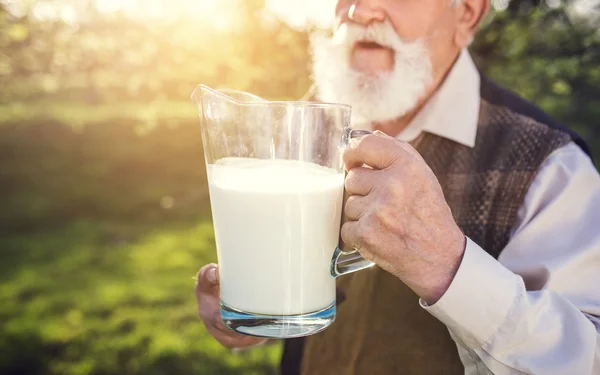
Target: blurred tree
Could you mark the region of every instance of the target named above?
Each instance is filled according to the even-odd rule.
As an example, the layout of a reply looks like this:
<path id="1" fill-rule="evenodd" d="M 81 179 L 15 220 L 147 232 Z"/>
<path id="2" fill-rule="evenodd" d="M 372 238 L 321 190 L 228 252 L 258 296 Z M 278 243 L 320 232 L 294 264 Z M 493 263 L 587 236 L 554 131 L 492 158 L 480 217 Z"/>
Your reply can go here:
<path id="1" fill-rule="evenodd" d="M 310 84 L 310 57 L 308 53 L 308 31 L 295 30 L 264 10 L 264 0 L 230 0 L 206 13 L 186 12 L 183 6 L 175 16 L 145 17 L 132 12 L 98 10 L 98 0 L 46 0 L 30 1 L 0 0 L 0 104 L 19 102 L 29 106 L 39 100 L 68 102 L 72 106 L 121 103 L 186 102 L 197 83 L 252 91 L 269 98 L 299 98 Z M 600 47 L 598 2 L 593 0 L 492 0 L 496 8 L 471 47 L 479 67 L 494 79 L 534 101 L 561 121 L 589 138 L 600 137 L 600 127 L 594 126 L 600 115 L 600 107 L 593 104 L 600 99 Z"/>
<path id="2" fill-rule="evenodd" d="M 5 4 L 1 2 L 0 45 L 3 52 L 0 56 L 0 83 L 4 88 L 0 101 L 31 100 L 41 96 L 78 101 L 85 98 L 89 104 L 119 102 L 123 100 L 144 101 L 159 99 L 186 100 L 197 83 L 251 90 L 268 95 L 287 97 L 296 96 L 308 85 L 308 57 L 306 53 L 307 39 L 305 33 L 291 29 L 285 24 L 263 10 L 264 1 L 237 1 L 235 6 L 230 6 L 226 27 L 219 28 L 209 23 L 210 15 L 195 17 L 183 14 L 176 18 L 154 19 L 141 18 L 124 12 L 103 13 L 98 11 L 93 1 L 77 2 L 77 20 L 69 22 L 58 12 L 58 17 L 36 17 L 36 10 L 44 1 L 32 2 L 23 16 L 11 14 Z M 55 8 L 71 6 L 74 1 L 52 1 Z"/>
<path id="3" fill-rule="evenodd" d="M 599 142 L 594 139 L 600 136 L 600 127 L 596 126 L 600 117 L 600 108 L 596 104 L 600 99 L 600 35 L 598 29 L 600 25 L 598 17 L 593 15 L 594 7 L 597 14 L 599 5 L 587 1 L 588 13 L 578 15 L 576 7 L 583 2 L 566 1 L 515 0 L 508 2 L 505 10 L 492 12 L 488 22 L 478 36 L 471 48 L 476 58 L 476 63 L 481 69 L 500 83 L 518 92 L 539 105 L 566 125 L 577 130 L 593 142 Z"/>

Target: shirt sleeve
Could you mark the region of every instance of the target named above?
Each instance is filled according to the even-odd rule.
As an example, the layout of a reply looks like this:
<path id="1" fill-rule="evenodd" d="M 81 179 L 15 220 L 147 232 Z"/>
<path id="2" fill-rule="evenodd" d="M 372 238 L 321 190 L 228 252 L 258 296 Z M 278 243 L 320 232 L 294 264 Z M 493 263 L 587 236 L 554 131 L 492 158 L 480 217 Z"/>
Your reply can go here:
<path id="1" fill-rule="evenodd" d="M 487 374 L 600 375 L 600 177 L 589 158 L 573 142 L 550 155 L 541 168 L 528 192 L 507 246 L 496 261 L 469 238 L 461 265 L 450 287 L 438 302 L 430 306 L 421 301 L 421 306 L 446 325 L 456 343 L 468 373 Z"/>

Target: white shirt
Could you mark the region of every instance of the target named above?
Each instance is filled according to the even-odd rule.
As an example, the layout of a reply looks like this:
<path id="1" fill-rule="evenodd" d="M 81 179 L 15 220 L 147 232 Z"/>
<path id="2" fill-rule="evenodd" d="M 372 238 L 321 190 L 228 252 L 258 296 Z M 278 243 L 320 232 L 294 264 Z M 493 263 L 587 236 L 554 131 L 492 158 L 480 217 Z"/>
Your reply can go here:
<path id="1" fill-rule="evenodd" d="M 456 344 L 467 374 L 498 374 L 581 375 L 600 374 L 600 177 L 589 157 L 573 142 L 552 153 L 542 165 L 525 198 L 509 241 L 497 261 L 469 238 L 461 265 L 450 287 L 438 302 L 430 307 L 420 300 L 421 306 L 447 326 Z M 444 137 L 470 147 L 475 143 L 480 102 L 479 75 L 467 50 L 462 53 L 441 87 L 407 128 L 398 137 L 409 142 L 424 131 Z"/>

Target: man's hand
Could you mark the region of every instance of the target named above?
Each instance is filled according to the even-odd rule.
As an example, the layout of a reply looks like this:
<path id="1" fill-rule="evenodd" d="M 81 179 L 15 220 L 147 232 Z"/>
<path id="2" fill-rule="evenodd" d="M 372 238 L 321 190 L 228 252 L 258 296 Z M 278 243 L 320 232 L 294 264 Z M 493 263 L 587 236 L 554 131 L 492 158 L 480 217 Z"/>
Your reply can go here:
<path id="1" fill-rule="evenodd" d="M 224 346 L 228 348 L 242 349 L 260 344 L 267 341 L 265 339 L 239 334 L 225 327 L 220 318 L 220 304 L 219 297 L 220 291 L 218 267 L 214 264 L 210 264 L 201 268 L 197 276 L 197 282 L 195 288 L 195 293 L 198 305 L 198 312 L 208 331 L 212 336 Z"/>
<path id="2" fill-rule="evenodd" d="M 342 227 L 341 235 L 346 244 L 356 247 L 364 258 L 374 261 L 378 266 L 399 278 L 427 303 L 433 304 L 445 293 L 458 269 L 463 255 L 466 239 L 454 220 L 450 209 L 446 202 L 440 185 L 434 174 L 414 148 L 408 144 L 379 132 L 375 134 L 352 140 L 344 152 L 344 161 L 348 173 L 345 183 L 346 189 L 350 195 L 345 207 L 345 213 L 349 220 Z"/>

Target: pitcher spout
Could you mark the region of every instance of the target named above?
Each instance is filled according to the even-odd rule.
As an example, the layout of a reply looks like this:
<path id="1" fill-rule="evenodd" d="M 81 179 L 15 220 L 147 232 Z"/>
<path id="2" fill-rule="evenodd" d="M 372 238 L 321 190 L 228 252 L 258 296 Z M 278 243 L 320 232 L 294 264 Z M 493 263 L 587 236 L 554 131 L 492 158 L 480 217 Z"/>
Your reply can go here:
<path id="1" fill-rule="evenodd" d="M 206 109 L 207 103 L 213 103 L 220 102 L 241 105 L 252 103 L 266 102 L 266 100 L 256 95 L 244 91 L 229 89 L 214 89 L 202 84 L 196 87 L 192 93 L 191 98 L 201 109 Z"/>
<path id="2" fill-rule="evenodd" d="M 200 128 L 206 161 L 210 165 L 223 158 L 279 159 L 318 162 L 322 165 L 334 165 L 339 153 L 339 147 L 343 132 L 350 120 L 350 107 L 342 104 L 299 101 L 269 101 L 251 93 L 229 89 L 214 89 L 204 85 L 198 85 L 192 93 L 192 99 L 197 106 L 200 119 Z"/>

